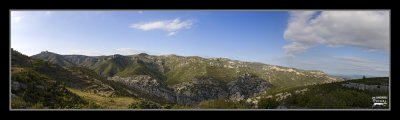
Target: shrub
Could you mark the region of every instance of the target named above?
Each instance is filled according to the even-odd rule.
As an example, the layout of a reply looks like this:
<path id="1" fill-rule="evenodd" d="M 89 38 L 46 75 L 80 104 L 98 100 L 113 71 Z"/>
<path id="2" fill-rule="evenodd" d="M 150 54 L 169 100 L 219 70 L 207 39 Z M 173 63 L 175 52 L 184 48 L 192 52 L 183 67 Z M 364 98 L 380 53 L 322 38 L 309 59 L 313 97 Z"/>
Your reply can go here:
<path id="1" fill-rule="evenodd" d="M 131 103 L 128 107 L 128 108 L 133 109 L 160 109 L 162 108 L 160 104 L 154 102 L 143 100 L 138 101 L 140 102 L 135 103 Z"/>
<path id="2" fill-rule="evenodd" d="M 259 107 L 257 108 L 264 109 L 274 109 L 278 107 L 279 105 L 279 101 L 278 103 L 275 99 L 271 98 L 261 98 L 259 102 L 258 101 L 258 105 Z"/>
<path id="3" fill-rule="evenodd" d="M 237 102 L 222 100 L 206 100 L 208 101 L 204 101 L 200 102 L 198 106 L 202 109 L 243 109 L 247 107 L 243 104 Z"/>

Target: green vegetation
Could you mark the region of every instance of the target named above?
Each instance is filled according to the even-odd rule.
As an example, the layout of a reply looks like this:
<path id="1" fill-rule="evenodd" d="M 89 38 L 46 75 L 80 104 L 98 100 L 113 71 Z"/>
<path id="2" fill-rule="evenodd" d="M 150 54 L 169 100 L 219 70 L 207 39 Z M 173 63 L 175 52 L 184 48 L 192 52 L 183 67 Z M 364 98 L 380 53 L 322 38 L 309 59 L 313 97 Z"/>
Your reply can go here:
<path id="1" fill-rule="evenodd" d="M 147 100 L 142 99 L 135 102 L 131 102 L 133 103 L 129 104 L 128 108 L 131 109 L 194 109 L 190 106 L 175 104 L 162 104 L 155 102 Z"/>
<path id="2" fill-rule="evenodd" d="M 206 100 L 208 101 L 203 101 L 199 103 L 198 107 L 201 109 L 244 109 L 249 108 L 251 107 L 244 104 L 245 103 L 236 102 L 225 100 Z"/>
<path id="3" fill-rule="evenodd" d="M 64 66 L 74 66 L 74 63 L 73 63 L 66 59 L 61 55 L 54 53 L 45 51 L 40 54 L 35 55 L 34 57 L 43 58 L 43 59 L 52 63 L 59 64 L 57 65 Z"/>
<path id="4" fill-rule="evenodd" d="M 230 69 L 222 67 L 208 66 L 210 67 L 206 67 L 207 75 L 208 76 L 216 80 L 225 81 L 223 82 L 228 82 L 233 80 L 239 76 L 239 75 L 234 72 L 237 72 L 233 69 Z"/>
<path id="5" fill-rule="evenodd" d="M 261 98 L 259 102 L 258 103 L 258 108 L 261 109 L 275 109 L 279 106 L 279 102 L 278 102 L 273 98 Z"/>
<path id="6" fill-rule="evenodd" d="M 348 80 L 345 82 L 358 83 L 369 85 L 388 85 L 389 83 L 389 79 L 386 77 L 377 77 L 375 78 L 368 78 L 360 79 L 352 80 Z"/>
<path id="7" fill-rule="evenodd" d="M 35 109 L 39 108 L 58 109 L 65 109 L 86 108 L 98 108 L 99 106 L 88 101 L 83 100 L 78 96 L 72 93 L 68 90 L 60 83 L 56 81 L 51 80 L 46 76 L 37 72 L 36 72 L 29 68 L 16 68 L 20 71 L 12 71 L 12 82 L 18 85 L 14 85 L 12 92 L 16 97 L 11 101 L 13 109 Z"/>
<path id="8" fill-rule="evenodd" d="M 75 89 L 71 88 L 68 88 L 71 92 L 79 96 L 85 100 L 90 101 L 92 101 L 97 104 L 101 106 L 101 108 L 108 109 L 127 109 L 130 103 L 136 103 L 138 100 L 131 97 L 110 97 L 100 96 L 100 95 Z"/>
<path id="9" fill-rule="evenodd" d="M 79 65 L 87 67 L 106 77 L 118 76 L 123 77 L 129 77 L 137 75 L 148 75 L 152 77 L 163 81 L 168 86 L 170 86 L 184 82 L 190 81 L 198 77 L 204 76 L 227 83 L 246 73 L 251 73 L 256 75 L 265 80 L 267 80 L 277 88 L 288 88 L 327 82 L 337 80 L 335 79 L 331 80 L 327 75 L 320 71 L 314 71 L 298 70 L 293 68 L 289 68 L 277 66 L 273 66 L 260 63 L 247 62 L 243 62 L 221 58 L 206 59 L 198 57 L 185 57 L 173 55 L 165 56 L 152 56 L 145 54 L 126 56 L 119 55 L 95 57 L 76 55 L 66 55 L 64 56 L 49 52 L 43 52 L 32 57 L 46 60 L 51 59 L 55 56 L 58 60 L 48 60 L 63 66 L 64 65 L 64 60 L 75 65 L 79 66 Z M 71 67 L 69 66 L 64 66 L 65 67 Z"/>
<path id="10" fill-rule="evenodd" d="M 11 92 L 13 95 L 11 103 L 13 109 L 66 109 L 99 108 L 100 106 L 90 101 L 85 100 L 68 90 L 65 86 L 66 84 L 57 78 L 64 77 L 69 77 L 69 75 L 61 74 L 62 73 L 66 73 L 65 70 L 57 65 L 42 60 L 32 59 L 23 55 L 16 51 L 12 51 L 12 58 L 15 58 L 15 63 L 12 63 L 11 68 L 11 78 L 12 88 Z M 29 61 L 29 64 L 20 64 L 19 65 L 20 61 Z"/>
<path id="11" fill-rule="evenodd" d="M 371 96 L 366 93 L 362 91 L 353 90 L 349 89 L 338 89 L 336 88 L 340 86 L 331 86 L 327 85 L 327 86 L 323 85 L 325 86 L 320 86 L 312 88 L 309 89 L 311 90 L 302 95 L 295 95 L 287 99 L 287 104 L 300 107 L 311 108 L 325 109 L 329 109 L 336 108 L 334 109 L 353 108 L 359 107 L 363 108 L 367 108 L 371 106 L 372 104 Z"/>
<path id="12" fill-rule="evenodd" d="M 371 108 L 372 104 L 372 97 L 377 96 L 389 96 L 388 92 L 381 92 L 355 89 L 342 86 L 343 84 L 354 81 L 344 81 L 345 82 L 340 82 L 324 84 L 307 86 L 299 87 L 283 90 L 270 92 L 262 96 L 272 95 L 276 95 L 278 93 L 290 93 L 291 95 L 287 98 L 280 101 L 276 101 L 273 99 L 266 100 L 266 98 L 262 98 L 259 103 L 259 108 L 273 108 L 279 105 L 283 105 L 289 108 L 295 109 L 298 108 L 321 109 L 367 109 Z M 388 77 L 384 78 L 369 78 L 357 80 L 353 82 L 363 83 L 378 84 L 383 84 L 388 82 Z M 295 91 L 303 90 L 307 88 L 307 91 L 302 93 L 296 93 Z"/>
<path id="13" fill-rule="evenodd" d="M 166 79 L 165 83 L 168 85 L 172 85 L 177 84 L 182 82 L 187 81 L 199 76 L 203 76 L 205 73 L 204 64 L 196 62 L 192 62 L 194 63 L 189 63 L 188 65 L 184 65 L 182 66 L 176 67 L 170 71 L 166 73 Z"/>
<path id="14" fill-rule="evenodd" d="M 384 77 L 380 78 L 369 78 L 339 82 L 334 82 L 336 80 L 319 71 L 309 71 L 297 70 L 281 67 L 273 67 L 258 63 L 236 63 L 232 62 L 228 59 L 205 59 L 198 57 L 181 57 L 177 56 L 159 57 L 151 56 L 144 54 L 129 56 L 130 57 L 116 55 L 99 57 L 75 56 L 72 55 L 65 58 L 61 55 L 44 52 L 49 55 L 40 55 L 35 57 L 42 57 L 48 61 L 30 58 L 12 50 L 11 81 L 12 89 L 11 91 L 12 95 L 11 108 L 16 109 L 81 109 L 85 108 L 94 109 L 194 109 L 198 108 L 203 109 L 254 109 L 256 104 L 246 103 L 243 100 L 238 102 L 226 100 L 206 100 L 194 105 L 181 105 L 168 101 L 153 94 L 145 92 L 139 88 L 132 87 L 124 83 L 105 79 L 112 76 L 129 77 L 140 75 L 147 75 L 165 82 L 161 84 L 169 86 L 192 80 L 216 80 L 212 83 L 218 83 L 209 86 L 224 84 L 237 79 L 245 73 L 250 75 L 259 77 L 271 83 L 273 87 L 264 92 L 260 95 L 252 97 L 252 100 L 258 99 L 257 109 L 275 109 L 278 107 L 297 108 L 324 109 L 370 109 L 372 105 L 372 97 L 377 96 L 388 96 L 388 92 L 383 91 L 360 90 L 353 88 L 344 87 L 343 84 L 350 83 L 358 83 L 368 85 L 372 85 L 389 86 L 389 79 Z M 198 85 L 194 85 L 190 90 L 201 89 Z M 204 93 L 210 93 L 210 89 L 206 88 Z M 239 65 L 232 68 L 231 64 Z"/>
<path id="15" fill-rule="evenodd" d="M 190 106 L 182 105 L 174 104 L 174 106 L 173 104 L 171 108 L 164 108 L 167 109 L 192 109 L 194 108 Z"/>
<path id="16" fill-rule="evenodd" d="M 128 108 L 131 109 L 160 109 L 163 107 L 159 104 L 151 101 L 145 100 L 140 100 L 140 101 L 133 103 L 130 104 Z"/>
<path id="17" fill-rule="evenodd" d="M 101 84 L 109 85 L 110 86 L 114 89 L 115 93 L 115 95 L 120 96 L 130 96 L 132 95 L 128 92 L 126 91 L 129 91 L 129 87 L 121 83 L 116 82 L 108 80 L 105 77 L 98 74 L 92 70 L 88 68 L 84 67 L 70 67 L 68 69 L 81 76 L 87 76 L 89 77 L 78 78 L 85 81 L 86 81 L 90 83 L 95 83 L 96 81 L 97 80 L 101 82 Z"/>
<path id="18" fill-rule="evenodd" d="M 11 52 L 12 56 L 11 58 L 11 62 L 13 66 L 23 67 L 27 67 L 31 66 L 31 62 L 28 56 L 26 56 L 16 51 L 14 51 L 11 47 Z"/>
<path id="19" fill-rule="evenodd" d="M 114 62 L 110 61 L 112 62 L 102 61 L 104 62 L 101 62 L 97 64 L 95 64 L 94 70 L 98 73 L 99 73 L 105 76 L 112 76 L 122 70 L 121 66 L 119 66 Z"/>
<path id="20" fill-rule="evenodd" d="M 147 67 L 150 65 L 146 65 L 142 60 L 141 62 L 139 59 L 138 64 L 134 64 L 125 68 L 125 69 L 120 72 L 117 73 L 116 76 L 125 77 L 131 77 L 135 75 L 148 75 L 161 80 L 164 80 L 164 76 L 157 70 L 151 69 L 151 67 Z"/>

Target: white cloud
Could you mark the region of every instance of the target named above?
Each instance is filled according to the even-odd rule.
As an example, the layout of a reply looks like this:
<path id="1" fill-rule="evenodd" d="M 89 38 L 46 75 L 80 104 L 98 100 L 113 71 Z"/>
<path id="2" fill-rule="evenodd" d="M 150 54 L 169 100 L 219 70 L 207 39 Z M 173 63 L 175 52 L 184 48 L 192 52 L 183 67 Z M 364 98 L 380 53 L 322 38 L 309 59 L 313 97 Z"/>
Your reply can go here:
<path id="1" fill-rule="evenodd" d="M 387 75 L 389 74 L 389 63 L 387 62 L 382 62 L 370 60 L 362 58 L 350 56 L 335 56 L 334 58 L 340 61 L 345 64 L 344 68 L 341 69 L 346 69 L 360 71 L 365 71 L 374 72 L 383 73 Z"/>
<path id="2" fill-rule="evenodd" d="M 285 57 L 296 57 L 293 55 L 304 51 L 316 45 L 312 44 L 307 44 L 300 42 L 294 42 L 288 45 L 286 45 L 283 47 L 285 54 L 284 58 Z"/>
<path id="3" fill-rule="evenodd" d="M 372 61 L 368 60 L 356 57 L 350 56 L 335 56 L 334 58 L 341 60 L 348 61 L 354 63 L 361 63 L 370 62 Z"/>
<path id="4" fill-rule="evenodd" d="M 147 53 L 145 51 L 132 49 L 133 48 L 117 48 L 116 51 L 117 54 L 126 55 L 130 55 L 142 53 Z"/>
<path id="5" fill-rule="evenodd" d="M 16 23 L 20 21 L 22 19 L 18 14 L 17 12 L 13 11 L 11 11 L 11 20 L 12 22 L 16 22 Z"/>
<path id="6" fill-rule="evenodd" d="M 145 31 L 154 30 L 162 30 L 168 32 L 167 35 L 168 36 L 174 35 L 180 30 L 184 29 L 188 29 L 193 25 L 193 21 L 192 20 L 188 20 L 182 21 L 178 18 L 177 18 L 173 20 L 168 20 L 156 21 L 140 23 L 134 24 L 129 27 Z"/>
<path id="7" fill-rule="evenodd" d="M 166 35 L 168 36 L 172 36 L 176 34 L 178 32 L 170 32 Z"/>
<path id="8" fill-rule="evenodd" d="M 286 56 L 293 56 L 315 46 L 324 45 L 331 47 L 348 46 L 358 47 L 368 51 L 383 51 L 388 52 L 390 46 L 389 11 L 324 11 L 320 12 L 312 11 L 294 11 L 290 13 L 290 18 L 288 22 L 288 26 L 284 33 L 284 38 L 292 43 L 283 47 Z"/>

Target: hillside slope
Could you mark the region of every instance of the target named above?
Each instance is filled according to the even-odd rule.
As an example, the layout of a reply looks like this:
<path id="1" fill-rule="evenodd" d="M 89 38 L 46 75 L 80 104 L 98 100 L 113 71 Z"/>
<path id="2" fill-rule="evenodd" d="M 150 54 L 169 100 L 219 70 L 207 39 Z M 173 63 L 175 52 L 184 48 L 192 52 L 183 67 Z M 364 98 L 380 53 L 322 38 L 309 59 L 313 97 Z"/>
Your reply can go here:
<path id="1" fill-rule="evenodd" d="M 147 75 L 163 81 L 166 85 L 170 86 L 193 80 L 197 78 L 206 77 L 221 81 L 227 83 L 236 79 L 245 74 L 253 74 L 271 83 L 276 87 L 290 87 L 333 82 L 342 80 L 342 79 L 331 77 L 321 71 L 311 70 L 303 70 L 279 66 L 250 62 L 245 62 L 223 58 L 212 58 L 208 59 L 195 56 L 186 57 L 174 55 L 170 55 L 154 56 L 142 53 L 137 55 L 123 56 L 118 54 L 109 56 L 93 56 L 71 55 L 55 55 L 50 52 L 43 52 L 32 57 L 52 62 L 62 66 L 66 63 L 73 63 L 74 65 L 85 66 L 107 77 L 112 77 L 116 76 L 123 77 L 133 77 L 136 75 Z M 57 61 L 48 56 L 63 56 L 62 60 Z"/>
<path id="2" fill-rule="evenodd" d="M 143 53 L 135 55 L 125 56 L 121 55 L 101 56 L 65 55 L 56 55 L 50 52 L 42 52 L 31 57 L 52 62 L 62 66 L 67 67 L 64 63 L 73 63 L 73 66 L 85 67 L 92 70 L 111 81 L 123 84 L 133 90 L 138 92 L 142 95 L 145 94 L 152 99 L 156 99 L 162 102 L 189 105 L 195 105 L 205 100 L 222 99 L 226 99 L 236 101 L 242 101 L 248 98 L 267 91 L 271 89 L 281 89 L 316 84 L 327 83 L 341 81 L 341 79 L 331 77 L 320 71 L 301 70 L 297 69 L 252 62 L 245 62 L 223 58 L 212 58 L 208 59 L 195 56 L 186 57 L 174 55 L 170 55 L 154 56 Z M 63 57 L 57 61 L 48 56 L 54 56 Z"/>

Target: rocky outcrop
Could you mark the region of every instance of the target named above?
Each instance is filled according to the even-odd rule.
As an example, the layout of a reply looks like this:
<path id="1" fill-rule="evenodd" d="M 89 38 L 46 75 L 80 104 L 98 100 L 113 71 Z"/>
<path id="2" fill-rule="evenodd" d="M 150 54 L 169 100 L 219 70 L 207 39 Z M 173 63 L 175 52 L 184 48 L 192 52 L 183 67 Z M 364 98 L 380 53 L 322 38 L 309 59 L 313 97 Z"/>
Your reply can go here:
<path id="1" fill-rule="evenodd" d="M 120 77 L 116 76 L 107 78 L 111 80 L 123 83 L 135 89 L 153 96 L 156 96 L 164 99 L 169 102 L 173 102 L 178 104 L 182 104 L 189 105 L 195 104 L 205 100 L 220 99 L 228 99 L 236 101 L 244 100 L 257 94 L 265 91 L 269 89 L 272 85 L 265 80 L 251 75 L 246 74 L 240 77 L 236 80 L 226 83 L 216 80 L 209 78 L 197 78 L 190 81 L 183 82 L 170 87 L 165 86 L 161 81 L 146 75 L 140 75 L 133 77 Z"/>
<path id="2" fill-rule="evenodd" d="M 12 91 L 18 91 L 22 89 L 23 90 L 27 88 L 27 85 L 26 84 L 15 81 L 12 81 L 11 84 Z"/>
<path id="3" fill-rule="evenodd" d="M 198 102 L 205 100 L 214 99 L 224 99 L 226 98 L 228 94 L 227 93 L 226 86 L 221 82 L 209 79 L 195 79 L 189 82 L 184 82 L 173 86 L 174 92 L 176 93 L 177 97 L 177 103 L 184 104 L 190 103 L 190 104 Z"/>
<path id="4" fill-rule="evenodd" d="M 88 91 L 92 93 L 94 93 L 101 96 L 110 97 L 115 96 L 116 92 L 115 92 L 114 88 L 109 85 L 103 83 L 96 79 L 95 78 L 92 84 L 91 82 L 91 85 L 85 88 L 84 87 L 84 91 Z"/>
<path id="5" fill-rule="evenodd" d="M 237 101 L 244 100 L 249 97 L 254 96 L 270 88 L 272 85 L 266 81 L 253 75 L 247 74 L 245 74 L 241 76 L 236 80 L 229 83 L 228 82 L 229 98 L 231 100 Z"/>
<path id="6" fill-rule="evenodd" d="M 147 75 L 138 75 L 134 77 L 121 77 L 115 76 L 113 77 L 109 77 L 108 80 L 111 80 L 123 83 L 128 86 L 145 93 L 150 95 L 158 97 L 163 98 L 168 102 L 174 102 L 176 101 L 176 97 L 172 89 L 170 89 L 165 86 L 158 80 L 151 77 Z"/>

